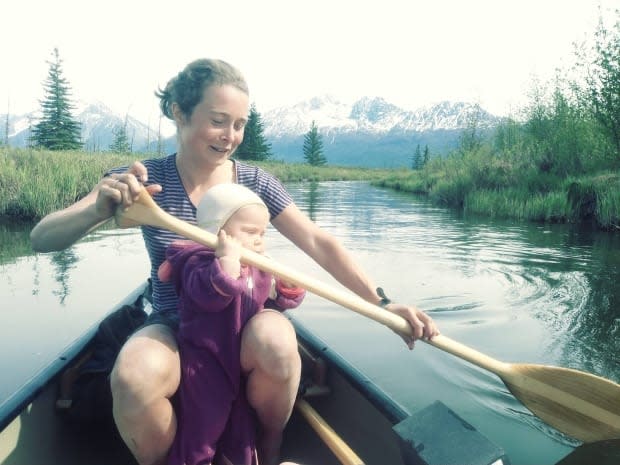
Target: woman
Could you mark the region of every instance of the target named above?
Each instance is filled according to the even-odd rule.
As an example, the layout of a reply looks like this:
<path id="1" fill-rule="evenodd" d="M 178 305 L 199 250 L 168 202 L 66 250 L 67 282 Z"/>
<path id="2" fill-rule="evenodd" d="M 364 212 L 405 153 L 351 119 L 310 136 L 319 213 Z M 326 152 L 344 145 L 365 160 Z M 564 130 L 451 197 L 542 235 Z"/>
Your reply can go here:
<path id="1" fill-rule="evenodd" d="M 438 331 L 432 319 L 414 307 L 391 303 L 378 294 L 374 285 L 336 238 L 320 228 L 301 212 L 277 179 L 257 168 L 230 159 L 242 140 L 249 111 L 249 93 L 244 77 L 234 68 L 221 60 L 200 59 L 189 64 L 158 93 L 163 114 L 174 121 L 177 127 L 177 153 L 164 158 L 136 162 L 128 168 L 113 170 L 99 182 L 87 196 L 65 209 L 46 216 L 31 232 L 33 248 L 38 251 L 60 250 L 67 247 L 112 217 L 117 207 L 129 207 L 148 180 L 147 189 L 162 208 L 183 220 L 195 223 L 196 205 L 210 187 L 223 183 L 240 183 L 256 192 L 268 206 L 272 225 L 351 291 L 373 304 L 383 304 L 389 310 L 402 316 L 411 324 L 414 337 L 407 341 L 411 349 L 416 338 L 432 338 Z M 178 237 L 170 232 L 151 227 L 142 227 L 151 262 L 151 275 L 154 287 L 154 310 L 147 323 L 127 341 L 118 357 L 111 377 L 115 421 L 122 437 L 140 465 L 164 464 L 176 431 L 176 419 L 171 399 L 179 387 L 180 363 L 174 332 L 178 323 L 175 289 L 157 279 L 157 269 L 163 260 L 165 248 Z M 258 447 L 261 463 L 272 465 L 277 463 L 283 430 L 292 411 L 299 381 L 301 367 L 293 327 L 285 317 L 272 312 L 261 312 L 248 322 L 242 333 L 241 365 L 246 377 L 247 399 L 256 412 L 261 427 Z"/>

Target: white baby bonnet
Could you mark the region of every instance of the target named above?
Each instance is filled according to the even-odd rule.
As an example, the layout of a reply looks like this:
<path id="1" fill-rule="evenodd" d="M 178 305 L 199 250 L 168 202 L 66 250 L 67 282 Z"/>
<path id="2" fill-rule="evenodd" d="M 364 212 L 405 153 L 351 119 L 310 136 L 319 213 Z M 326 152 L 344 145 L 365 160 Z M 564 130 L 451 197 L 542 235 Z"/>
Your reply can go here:
<path id="1" fill-rule="evenodd" d="M 223 184 L 218 184 L 210 188 L 203 196 L 197 208 L 196 219 L 198 226 L 214 234 L 218 233 L 220 229 L 236 211 L 243 207 L 250 205 L 260 205 L 267 208 L 265 204 L 259 196 L 249 189 L 241 185 L 232 183 L 227 183 Z"/>

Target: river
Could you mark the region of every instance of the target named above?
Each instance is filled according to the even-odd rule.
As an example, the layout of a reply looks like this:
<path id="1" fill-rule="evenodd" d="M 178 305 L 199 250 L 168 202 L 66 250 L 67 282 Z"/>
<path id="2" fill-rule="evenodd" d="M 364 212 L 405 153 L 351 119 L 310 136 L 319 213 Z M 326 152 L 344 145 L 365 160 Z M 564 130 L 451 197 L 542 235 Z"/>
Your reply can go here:
<path id="1" fill-rule="evenodd" d="M 364 182 L 293 183 L 287 186 L 301 209 L 342 241 L 365 270 L 396 301 L 414 303 L 434 317 L 443 334 L 501 361 L 548 364 L 586 371 L 619 382 L 620 371 L 620 235 L 569 226 L 518 223 L 466 217 L 406 194 L 375 188 Z M 0 310 L 5 325 L 0 329 L 1 369 L 0 399 L 6 397 L 36 369 L 48 361 L 148 276 L 147 255 L 137 229 L 119 230 L 110 227 L 99 230 L 64 252 L 33 255 L 27 238 L 31 225 L 0 224 Z M 339 308 L 317 296 L 309 295 L 301 308 L 293 310 L 294 315 L 413 413 L 436 400 L 441 400 L 490 439 L 504 448 L 514 464 L 552 465 L 578 444 L 544 424 L 529 412 L 509 393 L 499 377 L 419 341 L 411 352 L 394 332 L 349 310 Z M 271 257 L 336 287 L 334 280 L 272 229 L 266 234 Z"/>

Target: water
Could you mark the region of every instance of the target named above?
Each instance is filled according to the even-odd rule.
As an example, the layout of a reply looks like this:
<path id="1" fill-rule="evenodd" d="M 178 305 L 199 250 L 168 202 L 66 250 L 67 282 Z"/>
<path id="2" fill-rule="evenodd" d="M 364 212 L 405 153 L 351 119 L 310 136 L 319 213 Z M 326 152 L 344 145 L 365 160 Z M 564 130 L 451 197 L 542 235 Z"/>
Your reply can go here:
<path id="1" fill-rule="evenodd" d="M 352 182 L 292 184 L 288 186 L 297 204 L 319 224 L 338 237 L 367 272 L 396 301 L 414 303 L 432 315 L 445 335 L 501 361 L 562 365 L 620 381 L 620 315 L 619 304 L 620 236 L 559 225 L 518 224 L 463 217 L 407 195 Z M 0 368 L 4 374 L 0 387 L 0 399 L 12 392 L 36 368 L 52 357 L 147 276 L 146 254 L 138 230 L 101 230 L 63 253 L 32 255 L 27 238 L 29 226 L 0 227 L 0 311 L 6 324 L 2 328 Z M 420 341 L 412 353 L 392 331 L 349 310 L 339 308 L 321 298 L 309 294 L 303 306 L 291 312 L 413 413 L 439 399 L 506 450 L 514 464 L 554 464 L 578 444 L 543 424 L 510 395 L 498 377 Z M 340 285 L 272 229 L 268 234 L 270 256 L 332 286 Z"/>

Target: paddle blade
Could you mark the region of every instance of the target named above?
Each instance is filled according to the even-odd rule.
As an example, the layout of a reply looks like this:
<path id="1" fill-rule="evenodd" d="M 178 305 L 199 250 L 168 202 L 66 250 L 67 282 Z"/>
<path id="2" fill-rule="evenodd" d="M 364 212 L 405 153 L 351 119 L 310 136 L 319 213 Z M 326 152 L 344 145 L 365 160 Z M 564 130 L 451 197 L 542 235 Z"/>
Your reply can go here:
<path id="1" fill-rule="evenodd" d="M 571 369 L 550 366 L 526 364 L 511 364 L 509 370 L 501 376 L 508 389 L 531 411 L 548 424 L 567 435 L 586 443 L 611 439 L 620 438 L 620 385 L 601 377 Z"/>

